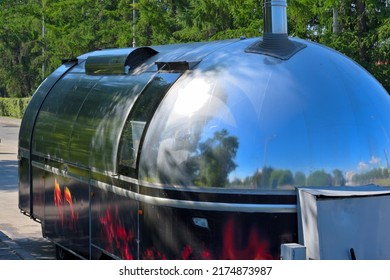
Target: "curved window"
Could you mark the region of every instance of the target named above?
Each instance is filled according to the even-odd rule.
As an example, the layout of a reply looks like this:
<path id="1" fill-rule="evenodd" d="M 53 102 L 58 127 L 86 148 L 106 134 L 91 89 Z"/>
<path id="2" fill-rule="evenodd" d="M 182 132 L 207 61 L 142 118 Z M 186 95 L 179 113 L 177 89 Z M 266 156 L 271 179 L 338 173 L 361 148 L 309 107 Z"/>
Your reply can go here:
<path id="1" fill-rule="evenodd" d="M 33 152 L 39 155 L 44 155 L 70 162 L 104 172 L 116 172 L 116 160 L 118 140 L 127 116 L 138 95 L 151 79 L 152 74 L 148 73 L 140 75 L 86 75 L 84 69 L 84 63 L 80 63 L 69 71 L 52 89 L 45 100 L 39 113 L 34 133 Z"/>
<path id="2" fill-rule="evenodd" d="M 142 136 L 148 122 L 170 86 L 175 82 L 180 75 L 179 73 L 160 73 L 153 78 L 153 79 L 147 86 L 136 101 L 130 113 L 122 132 L 118 153 L 118 173 L 129 176 L 136 176 L 136 169 L 139 147 L 142 140 Z"/>

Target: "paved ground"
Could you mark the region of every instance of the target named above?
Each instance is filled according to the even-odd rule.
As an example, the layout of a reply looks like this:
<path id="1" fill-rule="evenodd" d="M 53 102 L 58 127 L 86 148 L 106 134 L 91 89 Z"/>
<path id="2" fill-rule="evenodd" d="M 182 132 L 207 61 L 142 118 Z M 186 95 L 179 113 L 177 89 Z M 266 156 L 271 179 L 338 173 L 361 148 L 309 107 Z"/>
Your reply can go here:
<path id="1" fill-rule="evenodd" d="M 19 130 L 20 120 L 9 118 L 0 117 L 0 212 L 0 260 L 37 259 L 54 259 L 54 246 L 42 237 L 40 224 L 32 220 L 28 217 L 20 213 L 18 206 L 18 182 L 17 159 L 17 141 Z"/>

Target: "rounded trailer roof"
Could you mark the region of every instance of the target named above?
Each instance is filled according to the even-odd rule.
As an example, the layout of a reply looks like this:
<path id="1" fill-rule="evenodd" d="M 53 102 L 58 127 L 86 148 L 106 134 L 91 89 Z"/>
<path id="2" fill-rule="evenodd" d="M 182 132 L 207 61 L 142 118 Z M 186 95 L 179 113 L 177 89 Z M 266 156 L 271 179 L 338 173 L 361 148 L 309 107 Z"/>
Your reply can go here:
<path id="1" fill-rule="evenodd" d="M 388 158 L 387 154 L 390 149 L 390 102 L 387 92 L 369 73 L 350 59 L 335 51 L 317 44 L 297 39 L 290 40 L 303 47 L 289 57 L 249 51 L 259 38 L 151 47 L 145 48 L 97 51 L 80 56 L 77 64 L 62 76 L 50 90 L 40 109 L 35 127 L 32 145 L 32 153 L 59 159 L 104 172 L 118 173 L 118 151 L 124 144 L 121 136 L 136 101 L 146 90 L 152 98 L 162 92 L 155 110 L 142 127 L 135 176 L 148 183 L 187 187 L 212 187 L 258 189 L 288 189 L 298 185 L 355 185 L 370 184 L 389 185 Z"/>

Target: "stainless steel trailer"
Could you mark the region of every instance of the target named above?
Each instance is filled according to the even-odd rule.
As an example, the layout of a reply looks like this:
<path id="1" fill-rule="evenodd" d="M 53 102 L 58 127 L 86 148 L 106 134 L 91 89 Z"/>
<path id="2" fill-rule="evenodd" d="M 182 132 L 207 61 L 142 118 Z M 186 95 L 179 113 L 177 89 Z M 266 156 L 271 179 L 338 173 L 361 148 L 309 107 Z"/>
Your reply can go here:
<path id="1" fill-rule="evenodd" d="M 234 40 L 94 51 L 65 62 L 45 80 L 34 94 L 22 121 L 19 139 L 19 207 L 23 212 L 42 223 L 43 235 L 57 244 L 60 258 L 65 251 L 86 259 L 106 258 L 139 259 L 280 259 L 280 244 L 298 242 L 296 186 L 361 186 L 369 184 L 390 186 L 388 155 L 390 148 L 390 100 L 386 91 L 367 71 L 345 56 L 319 44 L 287 36 L 286 26 L 266 21 L 264 36 L 259 38 L 242 38 Z M 285 9 L 285 5 L 272 7 L 273 1 L 267 1 L 266 10 Z"/>

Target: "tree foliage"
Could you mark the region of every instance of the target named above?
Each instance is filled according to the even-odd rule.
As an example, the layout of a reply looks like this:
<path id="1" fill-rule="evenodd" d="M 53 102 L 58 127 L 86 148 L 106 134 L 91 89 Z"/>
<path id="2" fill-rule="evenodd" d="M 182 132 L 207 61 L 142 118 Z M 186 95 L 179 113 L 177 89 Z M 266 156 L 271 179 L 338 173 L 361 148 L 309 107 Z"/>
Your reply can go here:
<path id="1" fill-rule="evenodd" d="M 60 64 L 62 59 L 74 57 L 86 52 L 101 48 L 131 47 L 134 41 L 137 46 L 236 38 L 241 36 L 252 37 L 262 36 L 263 17 L 262 0 L 134 0 L 117 0 L 0 0 L 0 96 L 22 97 L 31 95 L 40 82 Z M 375 76 L 390 93 L 390 1 L 378 0 L 288 0 L 289 35 L 318 42 L 340 51 L 358 62 Z"/>

